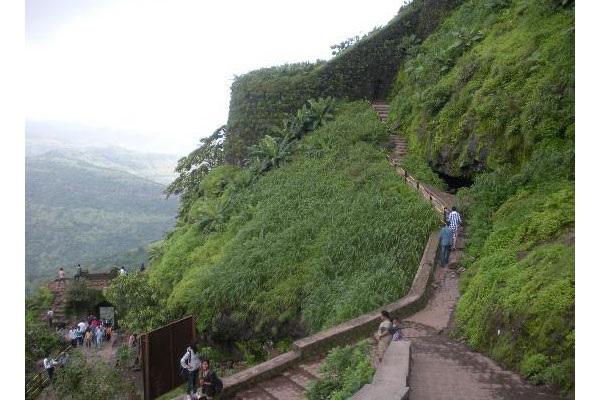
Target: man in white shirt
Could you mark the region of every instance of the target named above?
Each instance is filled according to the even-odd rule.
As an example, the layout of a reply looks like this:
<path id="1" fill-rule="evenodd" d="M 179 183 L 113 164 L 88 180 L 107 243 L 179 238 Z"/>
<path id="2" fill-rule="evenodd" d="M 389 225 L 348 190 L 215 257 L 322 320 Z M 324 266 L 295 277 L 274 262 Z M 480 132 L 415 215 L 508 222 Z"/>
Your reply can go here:
<path id="1" fill-rule="evenodd" d="M 44 358 L 43 363 L 44 363 L 44 367 L 50 379 L 54 378 L 53 377 L 54 371 L 54 367 L 59 364 L 59 363 L 52 358 L 48 356 L 49 357 Z"/>

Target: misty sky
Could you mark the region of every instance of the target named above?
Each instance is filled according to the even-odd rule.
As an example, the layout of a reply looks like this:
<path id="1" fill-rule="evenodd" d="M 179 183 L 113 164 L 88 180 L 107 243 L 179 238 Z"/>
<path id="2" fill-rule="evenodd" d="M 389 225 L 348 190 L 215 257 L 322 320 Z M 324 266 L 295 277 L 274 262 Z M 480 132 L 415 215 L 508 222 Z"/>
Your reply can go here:
<path id="1" fill-rule="evenodd" d="M 340 0 L 292 2 L 269 0 L 204 2 L 195 0 L 150 1 L 144 0 L 25 0 L 25 116 L 28 123 L 52 123 L 52 130 L 62 129 L 85 133 L 90 144 L 98 145 L 105 141 L 136 150 L 171 153 L 183 156 L 195 149 L 199 140 L 227 122 L 230 88 L 234 77 L 256 69 L 289 63 L 331 59 L 331 46 L 354 36 L 368 34 L 374 27 L 385 26 L 396 14 L 405 0 L 344 1 Z"/>

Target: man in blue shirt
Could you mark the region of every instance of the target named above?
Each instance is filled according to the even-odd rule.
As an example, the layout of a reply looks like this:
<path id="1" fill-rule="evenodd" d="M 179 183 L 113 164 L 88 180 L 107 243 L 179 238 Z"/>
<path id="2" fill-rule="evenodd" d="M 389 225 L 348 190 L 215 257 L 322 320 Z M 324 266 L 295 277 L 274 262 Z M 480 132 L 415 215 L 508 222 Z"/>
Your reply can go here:
<path id="1" fill-rule="evenodd" d="M 450 252 L 450 248 L 452 244 L 453 240 L 453 232 L 450 226 L 450 220 L 448 220 L 445 225 L 440 231 L 439 236 L 439 240 L 441 248 L 441 253 L 440 264 L 443 269 L 448 262 Z"/>

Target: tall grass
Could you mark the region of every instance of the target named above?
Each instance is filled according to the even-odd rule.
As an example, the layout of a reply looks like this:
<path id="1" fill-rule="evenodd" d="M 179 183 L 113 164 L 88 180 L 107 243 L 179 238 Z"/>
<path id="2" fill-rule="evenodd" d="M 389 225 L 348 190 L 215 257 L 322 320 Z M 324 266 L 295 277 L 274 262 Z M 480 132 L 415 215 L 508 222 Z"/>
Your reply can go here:
<path id="1" fill-rule="evenodd" d="M 408 290 L 429 234 L 438 224 L 435 212 L 402 182 L 379 149 L 379 144 L 388 140 L 387 133 L 367 103 L 347 104 L 337 119 L 303 139 L 292 159 L 282 167 L 265 174 L 255 184 L 227 192 L 227 201 L 233 205 L 222 229 L 207 234 L 196 227 L 184 227 L 170 239 L 171 245 L 154 270 L 168 281 L 169 305 L 196 314 L 199 326 L 218 340 L 295 337 L 318 331 L 401 298 Z"/>

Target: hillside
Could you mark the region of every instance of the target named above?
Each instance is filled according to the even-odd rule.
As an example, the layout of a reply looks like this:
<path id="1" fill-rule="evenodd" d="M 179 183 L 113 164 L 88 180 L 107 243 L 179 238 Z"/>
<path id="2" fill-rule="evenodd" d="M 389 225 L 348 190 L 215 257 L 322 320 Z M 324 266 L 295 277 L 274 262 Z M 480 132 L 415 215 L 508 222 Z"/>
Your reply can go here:
<path id="1" fill-rule="evenodd" d="M 446 176 L 470 184 L 458 190 L 458 206 L 466 220 L 467 239 L 461 293 L 452 334 L 535 383 L 550 384 L 569 392 L 574 386 L 575 233 L 574 4 L 568 1 L 488 0 L 471 1 L 413 0 L 385 27 L 370 34 L 326 63 L 290 65 L 262 69 L 237 78 L 232 86 L 232 98 L 224 151 L 229 164 L 215 164 L 205 173 L 194 175 L 195 167 L 207 164 L 191 155 L 210 154 L 217 146 L 190 155 L 180 188 L 187 198 L 176 228 L 151 249 L 154 256 L 146 282 L 136 282 L 147 293 L 161 293 L 151 306 L 133 305 L 124 323 L 143 330 L 194 313 L 199 329 L 217 344 L 247 339 L 236 349 L 249 359 L 259 358 L 262 341 L 271 340 L 283 347 L 289 340 L 333 325 L 396 300 L 404 294 L 428 234 L 440 227 L 431 211 L 402 186 L 388 162 L 390 132 L 406 137 L 410 151 L 400 164 L 421 180 L 438 186 Z M 379 100 L 383 97 L 391 106 L 387 131 L 364 99 Z M 344 100 L 338 113 L 330 107 L 329 94 Z M 384 71 L 377 69 L 378 61 L 391 55 L 394 62 L 381 64 Z M 141 319 L 154 306 L 154 321 Z M 113 288 L 112 302 L 126 295 Z"/>
<path id="2" fill-rule="evenodd" d="M 65 268 L 71 277 L 74 272 L 74 266 L 78 263 L 90 270 L 106 270 L 110 265 L 104 264 L 109 261 L 125 263 L 141 263 L 147 257 L 141 248 L 161 238 L 163 234 L 174 225 L 178 202 L 177 198 L 164 199 L 164 185 L 121 171 L 105 168 L 83 161 L 78 157 L 70 157 L 68 152 L 55 151 L 44 155 L 26 158 L 25 172 L 26 226 L 26 281 L 30 289 L 47 280 L 55 278 L 59 267 Z"/>

